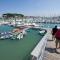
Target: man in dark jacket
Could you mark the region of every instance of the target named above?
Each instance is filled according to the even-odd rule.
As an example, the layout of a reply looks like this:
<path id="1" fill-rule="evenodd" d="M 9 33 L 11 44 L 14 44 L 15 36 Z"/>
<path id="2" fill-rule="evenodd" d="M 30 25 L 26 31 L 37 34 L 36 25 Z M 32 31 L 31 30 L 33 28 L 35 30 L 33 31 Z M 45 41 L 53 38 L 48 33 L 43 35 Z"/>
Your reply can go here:
<path id="1" fill-rule="evenodd" d="M 55 33 L 56 33 L 58 29 L 57 30 L 57 26 L 55 26 L 52 30 L 52 40 L 56 39 L 55 38 Z"/>

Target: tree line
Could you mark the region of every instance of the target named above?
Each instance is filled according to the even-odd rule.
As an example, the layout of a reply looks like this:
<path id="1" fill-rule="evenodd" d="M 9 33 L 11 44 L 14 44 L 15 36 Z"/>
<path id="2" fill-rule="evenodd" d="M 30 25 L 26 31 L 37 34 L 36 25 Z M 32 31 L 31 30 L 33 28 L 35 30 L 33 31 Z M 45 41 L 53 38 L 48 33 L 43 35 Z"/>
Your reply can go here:
<path id="1" fill-rule="evenodd" d="M 7 19 L 10 18 L 20 18 L 18 17 L 22 18 L 25 16 L 23 14 L 11 13 L 5 13 L 7 14 L 2 14 L 2 17 Z"/>

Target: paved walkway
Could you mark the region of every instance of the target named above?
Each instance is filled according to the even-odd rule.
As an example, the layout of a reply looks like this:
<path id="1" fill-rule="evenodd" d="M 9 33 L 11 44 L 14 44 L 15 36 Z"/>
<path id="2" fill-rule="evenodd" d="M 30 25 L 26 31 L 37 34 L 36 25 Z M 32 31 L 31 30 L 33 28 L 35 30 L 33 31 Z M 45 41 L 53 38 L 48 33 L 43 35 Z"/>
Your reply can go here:
<path id="1" fill-rule="evenodd" d="M 51 31 L 50 33 L 49 31 L 49 37 L 48 35 L 49 40 L 48 38 L 46 49 L 45 48 L 44 60 L 60 60 L 60 49 L 57 49 L 58 53 L 55 51 L 55 41 L 52 41 Z"/>

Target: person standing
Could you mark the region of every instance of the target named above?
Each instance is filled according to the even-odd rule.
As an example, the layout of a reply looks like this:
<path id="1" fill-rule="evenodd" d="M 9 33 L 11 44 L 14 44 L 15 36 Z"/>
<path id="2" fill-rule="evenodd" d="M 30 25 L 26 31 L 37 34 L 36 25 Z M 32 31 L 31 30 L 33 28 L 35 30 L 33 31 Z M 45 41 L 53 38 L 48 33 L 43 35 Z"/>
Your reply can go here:
<path id="1" fill-rule="evenodd" d="M 56 33 L 58 29 L 57 30 L 57 26 L 55 26 L 52 30 L 52 40 L 55 40 L 55 33 Z"/>
<path id="2" fill-rule="evenodd" d="M 58 48 L 58 43 L 59 45 L 59 49 L 60 47 L 60 29 L 57 29 L 59 30 L 55 33 L 56 43 L 56 48 Z"/>

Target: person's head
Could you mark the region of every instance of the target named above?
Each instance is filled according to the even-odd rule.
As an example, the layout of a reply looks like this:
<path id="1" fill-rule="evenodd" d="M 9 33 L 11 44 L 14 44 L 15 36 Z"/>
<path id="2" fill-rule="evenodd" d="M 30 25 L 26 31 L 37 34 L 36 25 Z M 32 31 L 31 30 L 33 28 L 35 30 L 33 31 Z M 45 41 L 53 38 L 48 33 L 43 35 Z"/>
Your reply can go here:
<path id="1" fill-rule="evenodd" d="M 57 28 L 57 25 L 54 27 Z"/>

